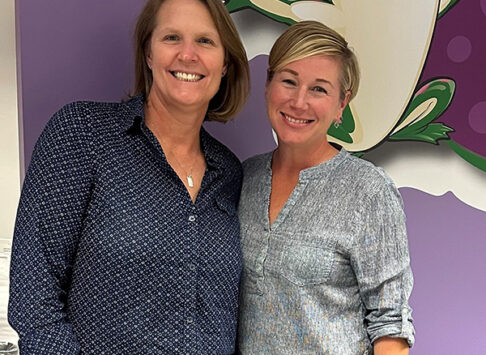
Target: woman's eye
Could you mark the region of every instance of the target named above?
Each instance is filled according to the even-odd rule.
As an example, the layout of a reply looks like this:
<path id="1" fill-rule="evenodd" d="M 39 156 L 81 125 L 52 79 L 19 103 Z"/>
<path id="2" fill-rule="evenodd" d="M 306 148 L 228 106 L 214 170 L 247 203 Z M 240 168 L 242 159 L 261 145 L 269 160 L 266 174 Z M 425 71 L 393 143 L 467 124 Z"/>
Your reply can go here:
<path id="1" fill-rule="evenodd" d="M 321 93 L 327 94 L 327 90 L 326 90 L 323 88 L 319 86 L 317 86 L 312 89 L 312 90 L 316 92 Z"/>
<path id="2" fill-rule="evenodd" d="M 282 82 L 286 84 L 294 86 L 296 85 L 295 81 L 294 81 L 290 79 L 283 79 Z"/>
<path id="3" fill-rule="evenodd" d="M 174 34 L 170 34 L 172 35 L 166 35 L 164 38 L 164 40 L 169 41 L 175 41 L 179 40 L 179 36 Z"/>
<path id="4" fill-rule="evenodd" d="M 211 45 L 215 43 L 211 40 L 211 39 L 203 37 L 204 38 L 200 38 L 199 41 L 199 43 L 206 44 L 211 44 Z"/>

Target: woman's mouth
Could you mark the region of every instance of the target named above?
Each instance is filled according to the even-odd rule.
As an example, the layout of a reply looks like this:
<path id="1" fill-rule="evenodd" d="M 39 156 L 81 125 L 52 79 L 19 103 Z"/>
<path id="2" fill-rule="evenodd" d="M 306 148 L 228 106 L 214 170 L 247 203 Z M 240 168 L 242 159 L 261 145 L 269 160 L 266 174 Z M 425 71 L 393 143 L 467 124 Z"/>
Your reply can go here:
<path id="1" fill-rule="evenodd" d="M 193 73 L 189 73 L 178 71 L 170 71 L 171 75 L 177 79 L 177 80 L 189 82 L 196 82 L 204 78 L 204 75 L 195 74 Z"/>
<path id="2" fill-rule="evenodd" d="M 287 121 L 296 124 L 308 124 L 312 122 L 314 121 L 312 120 L 307 120 L 297 119 L 286 114 L 282 113 L 281 113 Z"/>

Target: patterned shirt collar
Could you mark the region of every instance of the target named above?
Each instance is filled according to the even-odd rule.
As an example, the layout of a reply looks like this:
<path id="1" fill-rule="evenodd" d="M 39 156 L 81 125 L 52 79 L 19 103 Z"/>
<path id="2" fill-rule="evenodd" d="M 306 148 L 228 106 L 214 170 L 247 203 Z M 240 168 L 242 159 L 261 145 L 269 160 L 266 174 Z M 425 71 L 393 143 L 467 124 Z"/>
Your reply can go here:
<path id="1" fill-rule="evenodd" d="M 140 129 L 142 121 L 144 123 L 144 109 L 145 97 L 142 93 L 138 95 L 133 97 L 120 106 L 122 111 L 120 116 L 122 121 L 120 122 L 122 130 L 125 132 L 131 131 L 133 129 Z"/>
<path id="2" fill-rule="evenodd" d="M 123 132 L 140 132 L 142 126 L 145 120 L 144 113 L 145 96 L 142 94 L 133 97 L 120 106 L 122 111 L 120 116 L 122 117 L 120 124 Z M 219 147 L 219 146 L 211 135 L 201 126 L 200 135 L 201 146 L 208 166 L 223 170 L 225 159 L 224 154 Z"/>

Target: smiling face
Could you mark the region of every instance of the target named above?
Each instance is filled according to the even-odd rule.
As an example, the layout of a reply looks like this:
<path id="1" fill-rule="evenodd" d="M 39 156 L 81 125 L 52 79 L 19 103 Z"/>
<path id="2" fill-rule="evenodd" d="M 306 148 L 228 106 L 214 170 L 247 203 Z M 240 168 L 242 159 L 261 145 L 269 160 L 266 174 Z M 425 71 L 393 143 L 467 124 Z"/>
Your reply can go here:
<path id="1" fill-rule="evenodd" d="M 279 145 L 284 144 L 293 146 L 310 148 L 322 146 L 322 143 L 327 143 L 327 132 L 333 121 L 339 120 L 349 99 L 349 91 L 343 100 L 340 99 L 340 89 L 339 85 L 340 65 L 336 60 L 326 55 L 316 55 L 292 62 L 283 67 L 273 75 L 271 81 L 267 82 L 266 90 L 267 110 L 270 122 L 278 137 Z"/>
<path id="2" fill-rule="evenodd" d="M 166 0 L 161 5 L 156 18 L 156 25 L 152 34 L 146 60 L 148 65 L 152 69 L 153 81 L 149 96 L 156 95 L 158 100 L 167 108 L 174 107 L 192 110 L 206 110 L 210 100 L 217 92 L 225 69 L 224 60 L 224 50 L 220 37 L 209 12 L 205 5 L 200 0 Z"/>

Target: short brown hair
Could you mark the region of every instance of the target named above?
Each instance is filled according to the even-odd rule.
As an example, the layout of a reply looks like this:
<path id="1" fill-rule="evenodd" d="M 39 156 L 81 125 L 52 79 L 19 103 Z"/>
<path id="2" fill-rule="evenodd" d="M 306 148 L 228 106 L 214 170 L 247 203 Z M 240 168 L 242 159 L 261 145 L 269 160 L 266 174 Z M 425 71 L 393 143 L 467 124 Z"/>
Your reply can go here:
<path id="1" fill-rule="evenodd" d="M 225 62 L 227 69 L 226 75 L 222 78 L 219 90 L 210 101 L 207 114 L 207 120 L 225 122 L 231 120 L 243 107 L 250 91 L 250 78 L 248 62 L 245 50 L 232 19 L 221 0 L 199 0 L 206 6 L 212 18 L 221 39 L 225 52 Z M 160 7 L 165 0 L 148 0 L 137 20 L 134 36 L 135 56 L 135 86 L 133 95 L 141 94 L 148 95 L 153 81 L 152 73 L 146 62 L 146 55 L 152 34 L 155 27 L 157 14 Z"/>
<path id="2" fill-rule="evenodd" d="M 358 90 L 360 78 L 360 73 L 357 59 L 355 55 L 344 38 L 335 31 L 320 22 L 314 21 L 302 21 L 291 26 L 277 39 L 271 50 L 269 58 L 268 80 L 271 81 L 274 73 L 286 65 L 297 60 L 317 55 L 326 55 L 334 57 L 341 63 L 340 85 L 340 97 L 343 101 L 347 92 L 350 91 L 350 100 L 355 96 Z"/>

